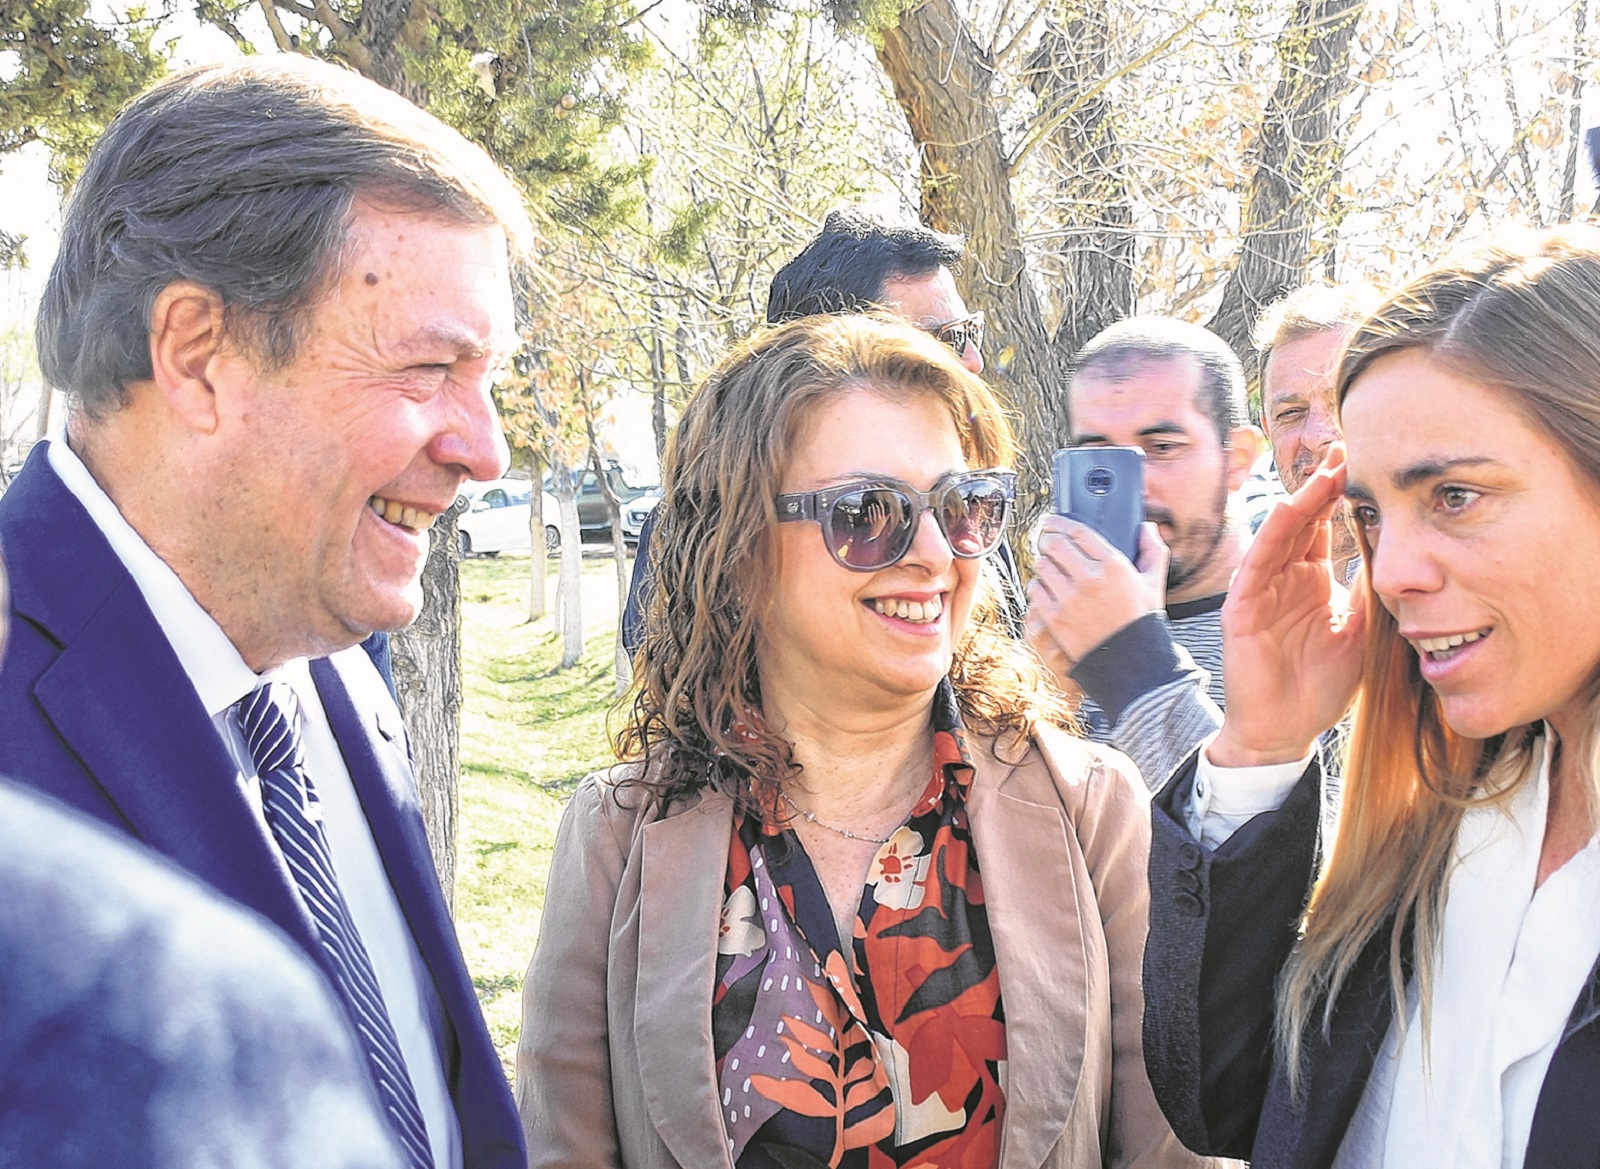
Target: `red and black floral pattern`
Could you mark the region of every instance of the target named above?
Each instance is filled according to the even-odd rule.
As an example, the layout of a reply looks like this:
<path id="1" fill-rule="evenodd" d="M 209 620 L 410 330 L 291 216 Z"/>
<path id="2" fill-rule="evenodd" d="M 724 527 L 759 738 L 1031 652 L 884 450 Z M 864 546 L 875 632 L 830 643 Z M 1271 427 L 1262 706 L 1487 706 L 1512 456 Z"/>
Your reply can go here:
<path id="1" fill-rule="evenodd" d="M 878 852 L 863 892 L 849 954 L 842 953 L 831 911 L 815 872 L 795 832 L 743 816 L 736 823 L 730 844 L 712 1016 L 720 1102 L 731 1153 L 739 1169 L 874 1169 L 891 1166 L 992 1169 L 998 1159 L 1006 1049 L 1004 1017 L 978 862 L 969 833 L 965 798 L 972 774 L 953 697 L 946 685 L 934 703 L 935 746 L 932 778 L 908 820 Z"/>

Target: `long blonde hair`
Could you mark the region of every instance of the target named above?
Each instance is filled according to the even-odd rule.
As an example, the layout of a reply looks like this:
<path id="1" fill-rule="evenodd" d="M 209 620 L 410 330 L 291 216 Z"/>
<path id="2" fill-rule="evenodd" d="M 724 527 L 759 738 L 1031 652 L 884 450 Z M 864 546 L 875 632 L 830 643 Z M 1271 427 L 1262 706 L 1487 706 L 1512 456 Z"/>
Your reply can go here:
<path id="1" fill-rule="evenodd" d="M 1415 651 L 1399 636 L 1397 623 L 1373 593 L 1368 574 L 1366 655 L 1350 746 L 1338 835 L 1304 916 L 1302 936 L 1280 982 L 1276 1037 L 1292 1083 L 1298 1083 L 1301 1047 L 1315 1024 L 1327 1035 L 1335 999 L 1363 949 L 1384 939 L 1396 1021 L 1403 1028 L 1407 965 L 1417 981 L 1424 1037 L 1431 1023 L 1433 962 L 1440 936 L 1449 870 L 1462 817 L 1470 806 L 1507 799 L 1526 778 L 1535 727 L 1518 727 L 1482 741 L 1466 738 L 1447 727 L 1435 692 L 1423 681 Z M 1337 378 L 1340 403 L 1375 360 L 1414 348 L 1463 377 L 1497 391 L 1600 488 L 1600 229 L 1572 227 L 1511 235 L 1452 257 L 1402 288 L 1358 327 L 1348 344 Z M 1600 806 L 1596 751 L 1600 693 L 1591 681 L 1590 714 L 1582 740 L 1563 745 L 1583 766 L 1591 808 Z M 1364 561 L 1370 565 L 1373 550 L 1363 534 Z"/>
<path id="2" fill-rule="evenodd" d="M 785 469 L 812 413 L 842 392 L 865 386 L 891 397 L 927 397 L 941 402 L 953 420 L 964 455 L 975 468 L 1008 467 L 1016 447 L 1004 411 L 983 381 L 966 370 L 946 345 L 896 319 L 867 313 L 808 318 L 760 332 L 725 358 L 694 394 L 663 464 L 665 494 L 651 546 L 653 585 L 631 707 L 614 743 L 620 759 L 651 761 L 649 785 L 665 798 L 710 785 L 733 797 L 748 813 L 762 815 L 780 783 L 796 769 L 788 741 L 766 728 L 756 665 L 762 594 L 775 569 L 776 498 Z M 1005 631 L 995 588 L 982 588 L 949 673 L 963 716 L 976 731 L 1025 733 L 1039 717 L 1072 725 L 1066 702 L 1034 655 Z"/>

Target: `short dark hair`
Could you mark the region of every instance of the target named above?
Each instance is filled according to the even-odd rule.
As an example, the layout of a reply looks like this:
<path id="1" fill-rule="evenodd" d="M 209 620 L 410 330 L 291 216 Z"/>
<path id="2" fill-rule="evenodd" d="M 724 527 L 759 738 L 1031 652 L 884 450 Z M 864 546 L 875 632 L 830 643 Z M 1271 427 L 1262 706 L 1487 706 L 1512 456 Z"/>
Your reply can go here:
<path id="1" fill-rule="evenodd" d="M 295 53 L 183 70 L 160 81 L 123 107 L 97 143 L 67 205 L 60 248 L 43 296 L 37 323 L 38 358 L 47 381 L 73 396 L 91 416 L 123 405 L 127 383 L 150 377 L 149 317 L 158 293 L 176 280 L 190 280 L 215 292 L 224 303 L 227 327 L 271 366 L 290 360 L 302 335 L 305 313 L 338 272 L 355 198 L 369 196 L 387 206 L 504 228 L 514 254 L 526 248 L 532 230 L 519 191 L 483 150 L 397 94 L 342 68 Z"/>
<path id="2" fill-rule="evenodd" d="M 1231 430 L 1249 423 L 1245 403 L 1245 377 L 1240 359 L 1219 336 L 1198 325 L 1161 316 L 1137 316 L 1114 323 L 1096 335 L 1079 350 L 1072 360 L 1068 380 L 1069 390 L 1083 372 L 1090 369 L 1100 370 L 1136 360 L 1168 361 L 1185 358 L 1194 360 L 1201 369 L 1199 405 L 1212 420 L 1222 447 L 1229 447 Z"/>
<path id="3" fill-rule="evenodd" d="M 827 216 L 820 232 L 775 275 L 769 291 L 766 316 L 769 325 L 814 315 L 859 312 L 880 304 L 888 282 L 898 278 L 919 278 L 936 272 L 940 267 L 956 268 L 965 251 L 964 237 L 937 232 L 919 223 L 891 224 L 857 209 L 837 209 Z"/>

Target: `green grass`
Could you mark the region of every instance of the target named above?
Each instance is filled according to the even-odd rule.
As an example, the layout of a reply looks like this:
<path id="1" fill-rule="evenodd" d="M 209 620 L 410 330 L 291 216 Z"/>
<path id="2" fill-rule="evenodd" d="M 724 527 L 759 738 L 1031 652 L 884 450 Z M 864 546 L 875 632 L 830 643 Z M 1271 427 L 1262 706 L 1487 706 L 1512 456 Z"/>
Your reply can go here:
<path id="1" fill-rule="evenodd" d="M 574 668 L 557 672 L 562 644 L 551 613 L 535 623 L 527 622 L 529 561 L 525 558 L 477 559 L 462 564 L 464 698 L 461 731 L 462 778 L 455 892 L 456 927 L 494 1040 L 510 1075 L 519 1025 L 521 984 L 537 935 L 554 838 L 562 809 L 580 778 L 612 758 L 606 739 L 606 716 L 614 701 L 613 663 L 617 615 L 614 563 L 592 555 L 585 559 L 583 581 L 584 657 Z M 549 598 L 554 599 L 556 561 L 549 561 Z"/>

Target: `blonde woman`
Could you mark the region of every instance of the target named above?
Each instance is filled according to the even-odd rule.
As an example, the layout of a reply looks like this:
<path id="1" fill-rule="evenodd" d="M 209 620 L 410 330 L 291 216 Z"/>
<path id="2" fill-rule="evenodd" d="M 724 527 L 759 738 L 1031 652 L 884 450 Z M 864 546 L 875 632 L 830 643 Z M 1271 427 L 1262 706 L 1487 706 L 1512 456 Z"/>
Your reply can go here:
<path id="1" fill-rule="evenodd" d="M 1347 456 L 1338 452 L 1268 523 L 1237 578 L 1224 619 L 1228 702 L 1226 726 L 1160 797 L 1153 862 L 1147 1057 L 1164 1109 L 1191 1148 L 1250 1157 L 1256 1169 L 1593 1166 L 1600 1158 L 1600 845 L 1595 839 L 1600 780 L 1600 232 L 1570 229 L 1488 245 L 1445 263 L 1401 289 L 1352 335 L 1338 378 Z M 1337 838 L 1317 842 L 1319 772 L 1309 746 L 1359 692 Z M 1351 503 L 1367 571 L 1350 618 L 1332 612 L 1329 519 L 1341 495 Z"/>
<path id="2" fill-rule="evenodd" d="M 1051 1169 L 1192 1164 L 1156 1108 L 1139 1051 L 1139 964 L 1145 931 L 1148 801 L 1129 765 L 1048 725 L 1067 715 L 1032 654 L 1003 631 L 982 557 L 1001 539 L 1013 489 L 1011 434 L 992 394 L 942 343 L 899 322 L 846 316 L 807 319 L 759 335 L 723 362 L 692 400 L 667 461 L 654 587 L 632 716 L 619 741 L 625 765 L 583 783 L 559 832 L 538 947 L 527 977 L 517 1085 L 533 1165 L 716 1168 L 902 1166 Z"/>

